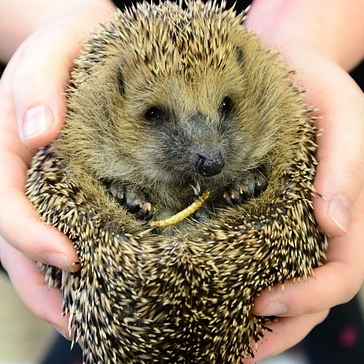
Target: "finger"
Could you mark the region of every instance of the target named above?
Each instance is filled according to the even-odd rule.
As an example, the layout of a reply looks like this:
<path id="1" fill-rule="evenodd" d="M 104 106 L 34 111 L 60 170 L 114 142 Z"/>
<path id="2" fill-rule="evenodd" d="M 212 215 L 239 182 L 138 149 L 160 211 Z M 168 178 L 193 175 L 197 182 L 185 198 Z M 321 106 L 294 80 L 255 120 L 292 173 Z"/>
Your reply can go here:
<path id="1" fill-rule="evenodd" d="M 324 44 L 319 44 L 312 38 L 310 32 L 297 32 L 293 34 L 285 32 L 279 27 L 273 31 L 269 30 L 270 23 L 259 22 L 259 9 L 258 5 L 247 19 L 247 24 L 258 33 L 263 34 L 265 43 L 273 45 L 279 49 L 284 59 L 290 68 L 297 71 L 293 81 L 307 91 L 305 100 L 309 106 L 317 109 L 317 115 L 321 117 L 317 121 L 321 134 L 317 141 L 319 146 L 317 154 L 319 164 L 315 181 L 315 186 L 318 192 L 323 198 L 314 199 L 315 209 L 315 215 L 321 227 L 332 236 L 343 236 L 347 231 L 353 207 L 363 187 L 364 181 L 364 122 L 364 95 L 360 89 L 346 72 L 331 59 L 332 54 Z"/>
<path id="2" fill-rule="evenodd" d="M 78 270 L 78 266 L 71 263 L 78 262 L 78 257 L 71 241 L 64 235 L 59 232 L 56 228 L 48 226 L 41 222 L 39 217 L 34 208 L 24 195 L 24 187 L 26 183 L 26 179 L 27 163 L 22 159 L 26 159 L 27 151 L 19 140 L 14 137 L 16 130 L 7 128 L 2 130 L 0 134 L 0 144 L 3 151 L 0 155 L 0 192 L 2 209 L 0 215 L 0 232 L 6 241 L 35 261 L 39 261 L 53 265 L 65 270 L 73 271 Z"/>
<path id="3" fill-rule="evenodd" d="M 291 68 L 298 71 L 294 78 L 294 82 L 300 85 L 305 92 L 305 102 L 315 109 L 316 123 L 319 130 L 317 140 L 318 145 L 317 156 L 318 163 L 317 172 L 314 184 L 319 195 L 314 200 L 315 216 L 320 226 L 331 236 L 342 236 L 347 232 L 351 218 L 353 208 L 364 184 L 364 94 L 348 73 L 320 52 L 304 44 L 299 47 L 292 44 L 283 51 L 283 55 Z"/>
<path id="4" fill-rule="evenodd" d="M 32 152 L 41 145 L 45 145 L 56 137 L 61 129 L 66 109 L 64 91 L 70 77 L 70 71 L 73 66 L 73 61 L 79 50 L 81 41 L 85 38 L 87 32 L 99 26 L 99 22 L 103 22 L 114 8 L 111 2 L 106 1 L 74 8 L 67 16 L 54 21 L 48 26 L 41 28 L 24 41 L 14 54 L 5 71 L 0 84 L 0 97 L 13 107 L 14 115 L 16 119 L 20 136 L 26 146 L 30 148 Z M 7 105 L 7 110 L 11 109 Z"/>
<path id="5" fill-rule="evenodd" d="M 0 110 L 8 115 L 11 123 L 17 122 L 19 135 L 23 142 L 34 152 L 36 148 L 47 143 L 56 137 L 61 129 L 65 112 L 65 105 L 64 90 L 69 78 L 69 72 L 72 65 L 72 60 L 77 53 L 78 45 L 72 46 L 71 34 L 57 28 L 51 28 L 48 33 L 44 31 L 35 34 L 24 42 L 15 54 L 5 71 L 1 81 L 0 92 L 2 100 Z M 61 45 L 66 44 L 70 46 L 66 48 Z M 57 47 L 51 46 L 57 43 Z"/>
<path id="6" fill-rule="evenodd" d="M 23 195 L 19 194 L 17 189 L 2 190 L 3 198 L 2 204 L 7 207 L 6 214 L 2 214 L 0 218 L 0 229 L 4 238 L 15 248 L 35 261 L 41 262 L 56 266 L 64 270 L 73 272 L 79 269 L 78 258 L 72 243 L 69 239 L 55 228 L 45 224 L 39 220 L 39 217 L 35 210 L 28 202 Z M 22 222 L 20 228 L 18 221 Z"/>
<path id="7" fill-rule="evenodd" d="M 64 105 L 64 100 L 62 96 L 65 84 L 69 77 L 69 72 L 74 56 L 78 49 L 78 42 L 84 31 L 88 19 L 83 19 L 83 24 L 76 15 L 75 20 L 66 26 L 54 26 L 38 32 L 28 39 L 18 50 L 9 64 L 0 83 L 0 111 L 1 121 L 0 144 L 2 152 L 0 156 L 0 193 L 2 204 L 2 212 L 0 216 L 0 231 L 9 243 L 32 259 L 55 265 L 62 269 L 69 270 L 77 270 L 77 266 L 71 265 L 78 260 L 71 242 L 55 229 L 47 226 L 39 221 L 39 217 L 24 196 L 25 177 L 28 164 L 33 153 L 37 147 L 48 142 L 56 136 L 61 128 Z M 20 120 L 20 134 L 23 140 L 19 139 L 15 121 L 15 114 Z M 89 16 L 99 18 L 103 15 L 93 14 Z M 25 149 L 22 140 L 28 148 Z M 20 223 L 23 229 L 18 229 Z"/>
<path id="8" fill-rule="evenodd" d="M 364 185 L 364 125 L 364 96 L 361 90 L 348 73 L 326 57 L 320 52 L 308 47 L 303 46 L 299 48 L 293 47 L 285 55 L 292 63 L 290 67 L 299 71 L 294 80 L 305 90 L 305 102 L 316 109 L 316 123 L 319 129 L 317 140 L 318 146 L 317 155 L 318 165 L 314 186 L 321 197 L 314 198 L 315 215 L 318 222 L 325 231 L 332 236 L 341 236 L 347 232 L 353 207 Z"/>
<path id="9" fill-rule="evenodd" d="M 363 191 L 354 207 L 352 221 L 346 236 L 330 239 L 329 244 L 329 249 L 327 253 L 327 261 L 322 267 L 315 269 L 315 277 L 310 277 L 306 280 L 302 280 L 298 283 L 291 280 L 285 283 L 283 292 L 281 286 L 277 285 L 270 290 L 266 288 L 254 302 L 254 313 L 265 316 L 275 315 L 278 316 L 293 316 L 311 313 L 320 312 L 328 308 L 347 302 L 354 297 L 361 287 L 364 274 L 364 245 L 361 240 L 361 236 L 363 236 L 364 194 Z"/>
<path id="10" fill-rule="evenodd" d="M 315 94 L 324 94 L 328 86 L 331 90 L 329 98 L 321 97 L 319 107 L 322 112 L 322 118 L 318 120 L 318 125 L 321 130 L 318 140 L 319 146 L 317 156 L 319 162 L 315 184 L 316 189 L 324 198 L 317 197 L 314 202 L 317 220 L 324 230 L 333 236 L 343 235 L 348 230 L 353 207 L 363 187 L 364 179 L 364 96 L 361 90 L 350 77 L 343 70 L 337 70 L 343 75 L 331 79 L 329 85 L 322 86 L 318 85 Z"/>
<path id="11" fill-rule="evenodd" d="M 64 316 L 61 311 L 62 303 L 62 299 L 60 290 L 56 288 L 51 288 L 45 283 L 43 273 L 36 268 L 36 263 L 23 255 L 8 244 L 0 237 L 0 250 L 1 262 L 8 273 L 14 288 L 19 296 L 28 308 L 37 316 L 50 323 L 64 336 L 69 338 L 68 329 L 68 317 Z"/>
<path id="12" fill-rule="evenodd" d="M 281 318 L 276 322 L 275 322 L 270 325 L 272 332 L 266 332 L 265 337 L 257 344 L 251 344 L 255 347 L 254 354 L 254 358 L 248 358 L 244 359 L 244 364 L 251 364 L 259 362 L 261 360 L 281 353 L 297 344 L 306 337 L 309 332 L 318 324 L 322 322 L 328 316 L 328 310 L 326 311 L 311 315 L 307 315 L 290 318 Z"/>

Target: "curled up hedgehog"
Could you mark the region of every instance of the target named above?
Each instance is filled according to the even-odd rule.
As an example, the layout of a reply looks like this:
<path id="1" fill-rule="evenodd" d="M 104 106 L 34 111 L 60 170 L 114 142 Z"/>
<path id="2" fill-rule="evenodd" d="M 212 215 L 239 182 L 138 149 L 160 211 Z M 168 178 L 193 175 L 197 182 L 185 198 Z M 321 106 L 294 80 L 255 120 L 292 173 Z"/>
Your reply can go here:
<path id="1" fill-rule="evenodd" d="M 75 340 L 83 343 L 85 363 L 242 363 L 244 356 L 252 355 L 251 341 L 259 341 L 269 326 L 269 319 L 252 315 L 251 310 L 254 297 L 264 288 L 291 278 L 305 278 L 324 261 L 327 239 L 314 220 L 312 201 L 316 163 L 315 127 L 302 100 L 302 93 L 290 80 L 290 75 L 276 52 L 265 48 L 259 38 L 244 27 L 244 16 L 213 1 L 206 2 L 188 0 L 184 7 L 168 1 L 159 5 L 143 3 L 116 14 L 102 30 L 92 35 L 76 61 L 67 93 L 68 114 L 61 135 L 53 144 L 42 149 L 34 158 L 29 174 L 27 194 L 44 221 L 53 225 L 72 239 L 79 255 L 82 268 L 76 275 L 43 265 L 48 284 L 59 286 L 63 293 L 63 311 L 70 315 L 69 327 Z"/>

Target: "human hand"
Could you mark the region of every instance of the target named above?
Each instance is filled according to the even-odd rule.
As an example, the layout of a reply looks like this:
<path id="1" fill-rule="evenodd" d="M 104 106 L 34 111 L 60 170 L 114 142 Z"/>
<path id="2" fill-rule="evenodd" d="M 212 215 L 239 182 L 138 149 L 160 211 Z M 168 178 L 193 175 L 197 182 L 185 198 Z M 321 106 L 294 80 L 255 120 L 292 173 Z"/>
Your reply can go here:
<path id="1" fill-rule="evenodd" d="M 274 315 L 280 318 L 277 322 L 272 324 L 273 333 L 267 333 L 266 339 L 258 345 L 255 359 L 245 361 L 250 363 L 282 352 L 302 340 L 310 330 L 325 318 L 330 308 L 348 301 L 359 291 L 364 279 L 364 244 L 360 241 L 364 231 L 364 195 L 363 191 L 364 175 L 364 97 L 361 90 L 344 69 L 351 62 L 343 62 L 327 44 L 320 42 L 320 37 L 314 39 L 304 32 L 296 34 L 291 28 L 277 27 L 276 31 L 268 31 L 268 27 L 258 25 L 254 17 L 247 24 L 264 37 L 266 44 L 273 45 L 281 51 L 290 68 L 297 71 L 293 81 L 306 90 L 305 103 L 317 109 L 314 114 L 320 117 L 315 121 L 320 131 L 317 138 L 318 148 L 317 154 L 318 164 L 317 173 L 314 185 L 319 195 L 314 198 L 315 215 L 319 224 L 330 236 L 326 262 L 322 267 L 315 269 L 314 276 L 300 282 L 287 281 L 284 286 L 284 290 L 278 285 L 264 291 L 255 299 L 254 314 L 267 316 Z"/>
<path id="2" fill-rule="evenodd" d="M 2 207 L 0 211 L 0 257 L 2 264 L 7 271 L 15 289 L 26 305 L 38 316 L 54 325 L 64 336 L 68 336 L 67 319 L 61 315 L 61 295 L 59 289 L 50 289 L 44 282 L 44 277 L 36 268 L 36 261 L 50 264 L 69 271 L 76 271 L 78 258 L 71 242 L 56 229 L 39 221 L 39 216 L 25 196 L 26 173 L 32 156 L 38 147 L 45 145 L 56 137 L 61 129 L 65 110 L 64 90 L 69 78 L 69 73 L 78 50 L 80 41 L 85 37 L 85 32 L 93 30 L 100 21 L 104 20 L 114 7 L 108 0 L 81 1 L 63 2 L 73 4 L 73 8 L 64 9 L 64 13 L 58 14 L 26 39 L 11 58 L 0 82 L 0 198 Z"/>
<path id="3" fill-rule="evenodd" d="M 299 282 L 287 281 L 284 285 L 284 289 L 278 285 L 274 286 L 271 290 L 265 290 L 255 301 L 254 313 L 258 315 L 276 315 L 279 319 L 271 325 L 272 332 L 268 332 L 264 340 L 258 344 L 254 359 L 247 359 L 244 364 L 256 363 L 260 360 L 277 354 L 286 350 L 299 342 L 318 324 L 326 318 L 329 308 L 348 301 L 356 294 L 362 284 L 363 276 L 364 245 L 360 238 L 363 234 L 364 199 L 363 191 L 357 200 L 353 210 L 350 226 L 347 235 L 330 239 L 330 245 L 327 256 L 327 262 L 321 267 L 315 269 L 315 276 Z"/>

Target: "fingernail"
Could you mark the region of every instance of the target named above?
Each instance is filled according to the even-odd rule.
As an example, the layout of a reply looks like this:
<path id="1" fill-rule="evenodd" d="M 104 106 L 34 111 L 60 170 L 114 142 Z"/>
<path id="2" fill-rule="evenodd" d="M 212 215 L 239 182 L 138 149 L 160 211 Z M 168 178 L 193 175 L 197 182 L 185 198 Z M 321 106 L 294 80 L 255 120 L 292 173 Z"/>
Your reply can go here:
<path id="1" fill-rule="evenodd" d="M 23 118 L 21 127 L 19 131 L 21 136 L 22 140 L 30 139 L 42 134 L 52 126 L 54 122 L 54 115 L 51 109 L 48 106 L 42 105 L 41 106 L 37 106 L 28 110 Z"/>
<path id="2" fill-rule="evenodd" d="M 339 228 L 345 233 L 347 232 L 351 216 L 351 208 L 350 204 L 348 200 L 345 196 L 341 195 L 335 195 L 331 200 L 328 209 L 328 215 L 336 225 Z"/>
<path id="3" fill-rule="evenodd" d="M 61 269 L 73 272 L 74 270 L 73 266 L 72 265 L 68 259 L 67 256 L 61 253 L 53 252 L 48 252 L 43 255 L 44 263 L 54 266 L 55 266 Z"/>
<path id="4" fill-rule="evenodd" d="M 260 312 L 257 313 L 257 315 L 262 316 L 279 316 L 284 314 L 288 311 L 288 307 L 287 305 L 280 302 L 271 302 L 265 309 Z"/>

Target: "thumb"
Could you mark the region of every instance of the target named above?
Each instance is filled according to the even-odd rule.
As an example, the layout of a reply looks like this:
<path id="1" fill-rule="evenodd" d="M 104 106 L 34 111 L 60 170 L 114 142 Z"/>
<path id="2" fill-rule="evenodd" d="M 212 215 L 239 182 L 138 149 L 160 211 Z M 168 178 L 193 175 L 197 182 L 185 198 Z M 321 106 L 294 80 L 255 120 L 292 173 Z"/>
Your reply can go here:
<path id="1" fill-rule="evenodd" d="M 68 13 L 63 17 L 34 33 L 20 46 L 7 66 L 0 83 L 0 198 L 2 206 L 0 213 L 0 235 L 15 248 L 32 259 L 54 265 L 67 270 L 74 270 L 71 262 L 77 262 L 77 256 L 72 244 L 67 238 L 56 229 L 41 222 L 38 215 L 24 195 L 24 187 L 26 183 L 26 173 L 31 157 L 37 148 L 48 143 L 57 136 L 62 127 L 65 110 L 64 88 L 69 79 L 69 72 L 79 48 L 79 43 L 87 29 L 95 28 L 98 21 L 104 20 L 114 6 L 110 5 L 101 7 L 90 5 Z M 2 259 L 6 259 L 6 254 L 2 252 Z"/>
<path id="2" fill-rule="evenodd" d="M 317 121 L 320 132 L 317 140 L 318 144 L 317 158 L 318 162 L 317 175 L 315 181 L 315 187 L 319 195 L 314 200 L 316 218 L 320 226 L 331 236 L 338 236 L 346 234 L 350 223 L 353 207 L 363 187 L 364 179 L 364 96 L 361 90 L 346 72 L 333 64 L 333 69 L 326 68 L 328 72 L 333 72 L 332 77 L 325 76 L 325 83 L 317 82 L 313 96 L 316 100 L 322 117 Z"/>
<path id="3" fill-rule="evenodd" d="M 77 7 L 68 13 L 36 31 L 21 44 L 13 56 L 7 67 L 1 80 L 2 88 L 1 92 L 8 101 L 8 114 L 15 116 L 19 136 L 25 146 L 33 153 L 39 147 L 48 143 L 58 135 L 63 125 L 63 119 L 66 111 L 64 90 L 69 80 L 73 62 L 78 53 L 81 41 L 86 37 L 86 32 L 96 30 L 109 16 L 114 7 L 111 2 L 106 1 L 102 3 L 87 3 L 86 5 Z"/>
<path id="4" fill-rule="evenodd" d="M 78 44 L 71 46 L 75 41 L 71 39 L 72 34 L 56 27 L 43 29 L 35 33 L 20 46 L 6 68 L 1 81 L 4 97 L 7 102 L 7 114 L 12 114 L 16 122 L 19 136 L 25 146 L 29 148 L 32 153 L 40 146 L 47 144 L 57 136 L 62 127 L 65 110 L 65 103 L 64 90 L 69 78 L 69 73 L 72 66 L 72 61 L 78 50 Z M 67 43 L 68 47 L 63 49 L 62 45 Z"/>

